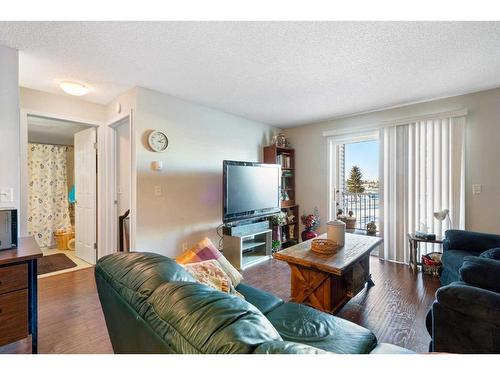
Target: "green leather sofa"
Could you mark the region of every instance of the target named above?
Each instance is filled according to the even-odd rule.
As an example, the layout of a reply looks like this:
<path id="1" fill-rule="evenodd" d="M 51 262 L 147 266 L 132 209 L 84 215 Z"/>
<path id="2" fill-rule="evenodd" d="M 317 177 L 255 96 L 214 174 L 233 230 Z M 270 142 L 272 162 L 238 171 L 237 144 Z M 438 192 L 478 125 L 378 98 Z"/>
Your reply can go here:
<path id="1" fill-rule="evenodd" d="M 273 353 L 347 353 L 351 354 L 376 353 L 407 354 L 412 352 L 389 344 L 378 344 L 375 335 L 363 327 L 303 305 L 285 302 L 273 295 L 241 283 L 237 289 L 247 300 L 220 292 L 195 282 L 192 276 L 172 259 L 153 253 L 117 253 L 101 258 L 95 267 L 95 276 L 99 295 L 112 345 L 115 353 L 254 353 L 258 354 Z"/>

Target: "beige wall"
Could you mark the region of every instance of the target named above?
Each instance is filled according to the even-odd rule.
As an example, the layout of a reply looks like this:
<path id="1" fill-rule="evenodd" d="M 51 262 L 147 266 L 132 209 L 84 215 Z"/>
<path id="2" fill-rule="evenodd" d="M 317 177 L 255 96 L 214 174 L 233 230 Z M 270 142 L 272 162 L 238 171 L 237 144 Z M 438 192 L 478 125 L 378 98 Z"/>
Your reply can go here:
<path id="1" fill-rule="evenodd" d="M 52 115 L 56 118 L 70 118 L 74 120 L 82 119 L 82 122 L 89 121 L 97 123 L 101 123 L 105 121 L 106 106 L 94 103 L 88 102 L 78 98 L 65 95 L 58 95 L 22 87 L 20 89 L 20 107 L 25 110 L 40 112 L 47 114 Z"/>
<path id="2" fill-rule="evenodd" d="M 481 92 L 375 112 L 309 125 L 289 129 L 285 132 L 295 148 L 297 157 L 296 166 L 297 170 L 296 175 L 297 200 L 302 210 L 311 211 L 316 205 L 320 210 L 324 222 L 327 218 L 327 142 L 322 132 L 335 129 L 350 130 L 366 127 L 376 126 L 382 122 L 409 117 L 461 109 L 468 109 L 466 136 L 466 229 L 500 233 L 500 169 L 498 165 L 500 158 L 500 88 Z M 482 184 L 482 194 L 472 195 L 472 184 Z"/>
<path id="3" fill-rule="evenodd" d="M 13 202 L 0 202 L 0 207 L 14 207 L 19 208 L 19 198 L 20 194 L 19 187 L 19 155 L 20 151 L 19 144 L 19 101 L 18 78 L 18 54 L 17 50 L 0 46 L 0 188 L 13 189 Z"/>
<path id="4" fill-rule="evenodd" d="M 181 252 L 184 246 L 191 246 L 205 236 L 211 238 L 217 245 L 218 239 L 216 228 L 222 221 L 222 163 L 223 159 L 257 161 L 262 159 L 262 148 L 268 141 L 273 128 L 267 125 L 251 121 L 146 89 L 139 88 L 137 92 L 137 107 L 134 118 L 137 141 L 136 147 L 137 165 L 137 230 L 136 249 L 142 251 L 151 251 L 173 256 Z M 169 138 L 169 147 L 165 153 L 157 153 L 150 151 L 147 145 L 147 136 L 152 129 L 163 130 Z M 152 171 L 151 161 L 163 161 L 164 169 L 160 172 Z M 154 186 L 161 186 L 162 196 L 154 196 Z"/>

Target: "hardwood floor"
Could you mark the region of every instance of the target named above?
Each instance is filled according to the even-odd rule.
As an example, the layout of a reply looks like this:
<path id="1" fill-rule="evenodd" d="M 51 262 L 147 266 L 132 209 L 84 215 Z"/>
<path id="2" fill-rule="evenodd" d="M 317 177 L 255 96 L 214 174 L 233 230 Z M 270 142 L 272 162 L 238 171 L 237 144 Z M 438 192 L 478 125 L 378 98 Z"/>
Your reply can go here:
<path id="1" fill-rule="evenodd" d="M 420 352 L 427 352 L 429 337 L 425 328 L 425 316 L 434 298 L 435 291 L 439 285 L 438 279 L 419 274 L 413 275 L 407 266 L 388 262 L 382 262 L 371 256 L 371 270 L 373 279 L 376 285 L 370 289 L 365 289 L 340 310 L 337 315 L 371 329 L 381 342 L 390 342 Z M 39 353 L 113 353 L 96 290 L 92 268 L 39 279 Z M 287 263 L 272 260 L 263 264 L 253 267 L 244 273 L 246 283 L 276 294 L 285 300 L 290 299 L 290 273 Z M 1 347 L 0 353 L 30 353 L 30 338 Z"/>
<path id="2" fill-rule="evenodd" d="M 366 288 L 350 301 L 335 315 L 356 323 L 373 331 L 377 337 L 379 342 L 387 342 L 413 350 L 420 353 L 427 352 L 430 338 L 425 327 L 425 317 L 434 299 L 435 292 L 439 285 L 439 279 L 421 273 L 413 274 L 407 265 L 381 261 L 377 258 L 372 256 L 370 260 L 371 273 L 375 286 L 369 289 Z M 287 263 L 274 260 L 255 266 L 244 272 L 245 282 L 249 284 L 277 295 L 284 300 L 290 300 L 290 272 Z"/>
<path id="3" fill-rule="evenodd" d="M 44 354 L 65 353 L 78 353 L 82 354 L 99 353 L 113 353 L 96 289 L 94 277 L 94 267 L 39 279 L 38 283 L 39 295 L 39 352 Z M 0 353 L 30 353 L 32 341 L 28 338 L 5 346 L 0 347 Z"/>

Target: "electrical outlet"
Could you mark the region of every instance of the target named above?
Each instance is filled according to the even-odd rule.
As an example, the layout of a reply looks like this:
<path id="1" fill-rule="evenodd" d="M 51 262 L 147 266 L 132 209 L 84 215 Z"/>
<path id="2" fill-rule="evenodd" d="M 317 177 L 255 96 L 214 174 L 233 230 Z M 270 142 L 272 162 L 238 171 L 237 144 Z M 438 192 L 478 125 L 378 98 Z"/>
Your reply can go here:
<path id="1" fill-rule="evenodd" d="M 162 190 L 161 186 L 157 185 L 155 186 L 154 187 L 154 195 L 157 196 L 161 196 L 162 194 Z"/>
<path id="2" fill-rule="evenodd" d="M 472 187 L 472 194 L 475 195 L 481 194 L 482 190 L 482 185 L 480 184 L 473 184 Z"/>

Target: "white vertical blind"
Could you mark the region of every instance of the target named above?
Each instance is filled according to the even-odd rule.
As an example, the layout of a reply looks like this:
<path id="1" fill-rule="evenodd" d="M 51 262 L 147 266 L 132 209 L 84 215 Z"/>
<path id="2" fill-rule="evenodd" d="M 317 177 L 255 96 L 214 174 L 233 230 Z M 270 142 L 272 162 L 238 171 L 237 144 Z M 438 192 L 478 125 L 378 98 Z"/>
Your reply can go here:
<path id="1" fill-rule="evenodd" d="M 406 124 L 385 127 L 380 130 L 383 169 L 381 174 L 382 218 L 381 230 L 384 238 L 384 247 L 380 254 L 383 259 L 407 263 L 409 259 L 409 250 L 407 234 L 420 230 L 421 224 L 431 233 L 442 234 L 448 227 L 447 221 L 440 222 L 433 218 L 433 213 L 446 208 L 450 210 L 450 216 L 453 228 L 462 230 L 465 226 L 464 203 L 464 148 L 465 116 L 447 117 L 417 121 Z"/>

